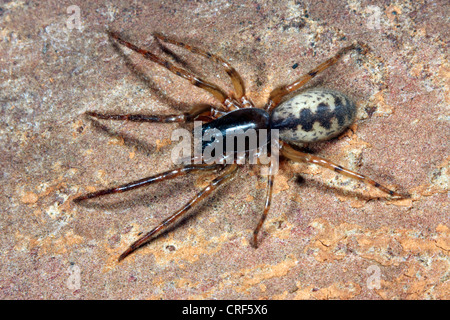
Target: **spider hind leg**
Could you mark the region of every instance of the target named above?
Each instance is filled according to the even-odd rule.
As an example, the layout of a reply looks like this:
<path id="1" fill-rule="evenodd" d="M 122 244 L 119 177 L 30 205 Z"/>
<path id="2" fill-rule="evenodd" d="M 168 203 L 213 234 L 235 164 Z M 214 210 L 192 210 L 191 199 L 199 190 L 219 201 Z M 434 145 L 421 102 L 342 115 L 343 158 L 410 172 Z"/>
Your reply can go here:
<path id="1" fill-rule="evenodd" d="M 368 177 L 353 171 L 352 171 L 325 159 L 306 153 L 298 151 L 289 146 L 284 144 L 280 152 L 287 158 L 297 162 L 301 162 L 312 163 L 335 171 L 336 172 L 371 185 L 387 194 L 394 197 L 405 198 L 410 198 L 409 194 L 402 194 L 398 192 L 391 190 L 377 182 Z"/>
<path id="2" fill-rule="evenodd" d="M 268 179 L 266 193 L 266 198 L 263 213 L 258 223 L 256 228 L 254 229 L 252 241 L 252 246 L 255 248 L 259 247 L 258 246 L 258 235 L 261 229 L 270 209 L 272 196 L 273 188 L 274 176 L 272 175 L 268 175 Z"/>

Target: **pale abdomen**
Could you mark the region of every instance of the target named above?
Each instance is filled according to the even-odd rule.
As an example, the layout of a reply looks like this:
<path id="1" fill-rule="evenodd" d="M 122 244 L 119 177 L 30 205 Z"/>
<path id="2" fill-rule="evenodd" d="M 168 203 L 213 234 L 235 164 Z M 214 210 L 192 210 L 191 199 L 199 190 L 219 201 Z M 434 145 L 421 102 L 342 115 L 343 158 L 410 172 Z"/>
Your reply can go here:
<path id="1" fill-rule="evenodd" d="M 316 88 L 305 91 L 282 103 L 274 110 L 271 116 L 271 129 L 279 129 L 279 133 L 280 139 L 286 142 L 297 144 L 307 143 L 326 140 L 333 138 L 343 132 L 348 126 L 354 122 L 356 114 L 356 107 L 354 103 L 342 93 L 328 89 L 320 88 Z"/>

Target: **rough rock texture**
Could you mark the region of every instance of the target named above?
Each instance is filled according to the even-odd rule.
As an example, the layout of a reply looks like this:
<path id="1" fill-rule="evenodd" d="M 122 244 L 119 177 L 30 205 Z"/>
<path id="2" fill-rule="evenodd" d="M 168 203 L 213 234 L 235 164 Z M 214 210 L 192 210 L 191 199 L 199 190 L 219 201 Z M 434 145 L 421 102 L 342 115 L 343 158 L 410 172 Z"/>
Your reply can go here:
<path id="1" fill-rule="evenodd" d="M 1 194 L 0 298 L 16 299 L 334 299 L 450 299 L 449 146 L 449 107 L 448 18 L 450 14 L 448 1 L 214 1 L 210 3 L 169 1 L 111 1 L 83 1 L 77 8 L 72 1 L 4 1 L 0 7 Z M 191 54 L 168 45 L 175 54 L 164 53 L 151 36 L 156 31 L 224 56 L 242 74 L 250 97 L 261 107 L 273 88 L 294 80 L 354 40 L 365 42 L 373 50 L 365 56 L 353 52 L 308 85 L 338 89 L 354 99 L 359 108 L 356 124 L 340 138 L 309 147 L 314 153 L 369 176 L 393 189 L 411 193 L 411 200 L 392 201 L 373 188 L 312 165 L 283 162 L 277 176 L 272 208 L 264 227 L 257 251 L 248 242 L 263 208 L 265 180 L 258 176 L 258 168 L 245 167 L 236 178 L 193 212 L 193 217 L 118 264 L 117 257 L 142 232 L 150 229 L 183 204 L 213 175 L 190 176 L 135 191 L 75 205 L 71 200 L 78 195 L 146 176 L 171 168 L 171 133 L 178 125 L 126 123 L 90 120 L 82 114 L 86 111 L 145 113 L 181 113 L 195 103 L 216 103 L 210 96 L 164 69 L 110 42 L 105 33 L 107 26 L 153 52 L 170 57 L 228 90 L 232 87 L 222 69 Z"/>

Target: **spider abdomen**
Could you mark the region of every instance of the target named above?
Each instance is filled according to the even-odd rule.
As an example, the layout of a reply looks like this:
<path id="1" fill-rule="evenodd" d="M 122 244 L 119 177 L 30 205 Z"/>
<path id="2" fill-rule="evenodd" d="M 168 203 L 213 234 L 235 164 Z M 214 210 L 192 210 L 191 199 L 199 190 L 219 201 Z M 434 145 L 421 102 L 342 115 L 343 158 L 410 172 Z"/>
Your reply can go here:
<path id="1" fill-rule="evenodd" d="M 286 142 L 297 144 L 307 143 L 326 140 L 333 138 L 343 132 L 348 126 L 354 122 L 356 114 L 356 107 L 354 103 L 342 93 L 328 89 L 320 88 L 315 88 L 303 92 L 284 102 L 275 108 L 271 116 L 271 129 L 279 129 L 279 135 L 280 139 Z"/>

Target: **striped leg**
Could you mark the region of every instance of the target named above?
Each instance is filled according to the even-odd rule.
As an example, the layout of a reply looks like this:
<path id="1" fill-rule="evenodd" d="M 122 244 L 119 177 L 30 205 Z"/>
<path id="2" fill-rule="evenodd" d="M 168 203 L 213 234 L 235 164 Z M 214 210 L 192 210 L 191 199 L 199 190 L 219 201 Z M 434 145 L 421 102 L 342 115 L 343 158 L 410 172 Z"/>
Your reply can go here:
<path id="1" fill-rule="evenodd" d="M 186 70 L 181 68 L 174 65 L 170 62 L 162 58 L 161 58 L 147 50 L 142 49 L 127 41 L 121 38 L 118 33 L 112 31 L 108 31 L 109 35 L 114 39 L 121 44 L 138 53 L 142 55 L 146 58 L 156 63 L 170 71 L 175 74 L 189 81 L 194 85 L 205 90 L 211 94 L 221 102 L 224 106 L 229 102 L 229 98 L 227 94 L 217 86 L 202 79 L 198 77 Z"/>
<path id="2" fill-rule="evenodd" d="M 223 165 L 213 164 L 192 164 L 186 166 L 168 171 L 149 177 L 128 183 L 117 187 L 101 190 L 83 195 L 78 197 L 73 200 L 75 202 L 79 202 L 85 200 L 116 193 L 120 193 L 132 190 L 152 184 L 166 180 L 173 179 L 177 177 L 185 175 L 189 173 L 204 171 L 210 171 L 217 170 L 223 167 Z"/>
<path id="3" fill-rule="evenodd" d="M 87 115 L 100 119 L 111 120 L 117 120 L 139 122 L 154 122 L 171 123 L 176 122 L 180 123 L 189 122 L 193 121 L 199 117 L 217 118 L 224 114 L 223 112 L 217 109 L 212 106 L 206 105 L 198 105 L 193 108 L 188 112 L 183 114 L 177 115 L 152 115 L 130 114 L 103 114 L 96 112 L 86 112 Z"/>
<path id="4" fill-rule="evenodd" d="M 164 232 L 181 218 L 193 207 L 209 195 L 221 185 L 229 180 L 233 177 L 236 172 L 238 167 L 235 163 L 231 165 L 226 167 L 222 173 L 217 177 L 206 187 L 202 190 L 192 199 L 185 205 L 179 210 L 163 221 L 160 224 L 133 243 L 126 251 L 122 253 L 118 259 L 119 262 L 140 247 L 149 242 L 159 235 Z"/>
<path id="5" fill-rule="evenodd" d="M 393 191 L 389 189 L 369 178 L 365 176 L 350 170 L 346 169 L 339 165 L 333 163 L 325 159 L 295 150 L 291 147 L 285 144 L 281 149 L 281 153 L 286 157 L 294 161 L 301 162 L 312 163 L 330 169 L 347 176 L 351 178 L 359 180 L 365 183 L 369 184 L 390 195 L 391 196 L 406 198 L 410 195 L 403 195 L 397 192 Z"/>
<path id="6" fill-rule="evenodd" d="M 358 43 L 340 49 L 336 55 L 330 58 L 298 79 L 292 83 L 275 89 L 270 93 L 268 101 L 266 105 L 266 110 L 270 112 L 272 110 L 276 107 L 285 96 L 303 86 L 318 74 L 325 70 L 336 63 L 343 55 L 352 50 L 357 49 L 363 49 L 365 53 L 369 49 L 363 44 Z"/>
<path id="7" fill-rule="evenodd" d="M 268 176 L 268 181 L 266 195 L 266 199 L 264 208 L 263 213 L 258 223 L 258 224 L 253 233 L 253 241 L 252 246 L 256 248 L 258 247 L 257 238 L 258 234 L 268 214 L 270 208 L 272 196 L 273 188 L 273 183 L 274 177 L 271 173 Z"/>
<path id="8" fill-rule="evenodd" d="M 216 63 L 220 64 L 224 69 L 229 76 L 231 80 L 235 90 L 236 98 L 240 99 L 245 96 L 245 88 L 244 83 L 238 72 L 228 63 L 224 59 L 219 56 L 213 54 L 201 49 L 169 38 L 159 34 L 155 34 L 155 37 L 160 40 L 183 48 L 192 52 L 200 55 L 211 60 Z"/>

